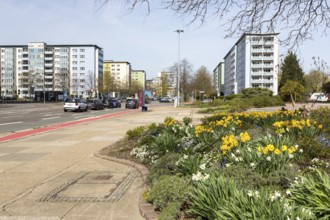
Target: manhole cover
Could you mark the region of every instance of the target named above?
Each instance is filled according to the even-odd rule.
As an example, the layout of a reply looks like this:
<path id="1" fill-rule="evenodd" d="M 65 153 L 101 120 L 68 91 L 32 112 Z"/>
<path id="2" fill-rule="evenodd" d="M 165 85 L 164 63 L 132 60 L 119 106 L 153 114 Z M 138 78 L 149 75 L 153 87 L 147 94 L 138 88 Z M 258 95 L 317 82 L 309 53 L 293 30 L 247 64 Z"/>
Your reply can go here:
<path id="1" fill-rule="evenodd" d="M 113 176 L 109 175 L 99 175 L 101 176 L 97 176 L 96 175 L 95 180 L 108 180 Z"/>
<path id="2" fill-rule="evenodd" d="M 137 171 L 132 171 L 130 172 L 114 173 L 110 174 L 105 172 L 83 172 L 78 175 L 67 182 L 46 195 L 38 201 L 45 202 L 115 202 L 120 200 L 120 199 L 131 185 L 137 175 Z"/>

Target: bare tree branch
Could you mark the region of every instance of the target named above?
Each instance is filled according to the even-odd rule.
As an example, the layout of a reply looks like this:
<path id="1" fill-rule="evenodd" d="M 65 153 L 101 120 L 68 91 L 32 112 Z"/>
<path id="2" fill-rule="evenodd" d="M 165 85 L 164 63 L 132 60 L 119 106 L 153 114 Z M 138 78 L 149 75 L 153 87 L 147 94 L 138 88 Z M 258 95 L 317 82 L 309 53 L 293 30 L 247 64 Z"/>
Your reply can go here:
<path id="1" fill-rule="evenodd" d="M 129 10 L 133 10 L 139 5 L 146 4 L 150 14 L 151 3 L 160 4 L 163 9 L 175 11 L 178 15 L 188 16 L 190 20 L 189 24 L 199 22 L 203 24 L 209 16 L 218 16 L 220 25 L 226 26 L 226 37 L 237 37 L 244 33 L 249 32 L 259 33 L 262 32 L 279 32 L 283 30 L 289 31 L 287 37 L 282 40 L 282 44 L 293 47 L 297 46 L 307 40 L 312 38 L 314 31 L 321 31 L 323 35 L 327 35 L 330 28 L 330 9 L 328 4 L 328 0 L 247 0 L 243 1 L 237 0 L 161 0 L 157 1 L 145 0 L 126 0 Z M 101 7 L 115 0 L 95 0 Z"/>

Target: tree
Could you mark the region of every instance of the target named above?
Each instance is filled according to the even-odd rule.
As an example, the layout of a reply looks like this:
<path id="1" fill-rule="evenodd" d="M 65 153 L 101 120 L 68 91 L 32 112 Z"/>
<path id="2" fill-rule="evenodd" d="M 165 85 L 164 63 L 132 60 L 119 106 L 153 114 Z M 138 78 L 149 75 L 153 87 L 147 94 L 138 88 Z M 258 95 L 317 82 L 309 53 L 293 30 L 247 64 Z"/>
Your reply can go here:
<path id="1" fill-rule="evenodd" d="M 290 96 L 293 107 L 295 108 L 295 103 L 297 99 L 297 96 L 301 96 L 304 92 L 305 91 L 304 86 L 300 84 L 300 83 L 296 81 L 288 80 L 282 87 L 280 90 L 280 94 L 282 97 L 286 96 Z"/>
<path id="2" fill-rule="evenodd" d="M 289 80 L 298 82 L 302 85 L 305 85 L 304 74 L 304 73 L 301 67 L 300 66 L 299 61 L 297 57 L 291 50 L 285 58 L 283 64 L 281 68 L 281 79 L 279 83 L 279 88 L 283 87 L 286 83 Z"/>
<path id="3" fill-rule="evenodd" d="M 96 94 L 93 93 L 96 92 L 96 79 L 95 75 L 93 71 L 88 71 L 88 73 L 85 83 L 86 88 L 86 92 L 88 92 L 90 98 L 92 97 L 96 97 Z"/>
<path id="4" fill-rule="evenodd" d="M 156 2 L 158 8 L 160 7 L 164 9 L 173 11 L 179 15 L 189 17 L 190 23 L 199 22 L 203 24 L 209 16 L 218 17 L 220 24 L 226 27 L 226 37 L 240 36 L 243 33 L 275 32 L 280 29 L 284 29 L 288 30 L 287 37 L 282 40 L 282 45 L 288 45 L 295 46 L 300 44 L 306 40 L 312 38 L 314 31 L 320 31 L 326 35 L 330 28 L 330 13 L 328 0 L 308 0 L 304 1 L 294 0 L 276 0 L 260 1 L 214 0 L 162 0 L 158 1 L 144 0 L 126 0 L 126 5 L 132 10 L 141 5 L 145 4 L 149 13 L 151 12 L 152 3 Z M 101 7 L 115 0 L 95 0 Z"/>
<path id="5" fill-rule="evenodd" d="M 197 94 L 201 92 L 205 92 L 201 94 L 203 94 L 207 96 L 214 92 L 215 90 L 214 86 L 212 84 L 212 78 L 209 72 L 205 66 L 201 66 L 196 72 L 193 82 L 194 86 L 195 91 L 196 89 Z"/>
<path id="6" fill-rule="evenodd" d="M 104 71 L 102 81 L 102 86 L 99 86 L 101 92 L 103 93 L 110 94 L 111 91 L 115 91 L 116 90 L 115 79 L 111 72 L 109 71 Z"/>
<path id="7" fill-rule="evenodd" d="M 180 94 L 182 94 L 184 100 L 187 100 L 188 95 L 191 94 L 192 90 L 191 82 L 192 64 L 191 64 L 185 59 L 183 59 L 180 64 L 180 69 L 181 67 L 180 74 L 180 87 L 179 85 L 180 90 Z M 175 63 L 174 65 L 169 68 L 169 72 L 178 72 L 179 65 L 177 64 L 179 63 Z"/>
<path id="8" fill-rule="evenodd" d="M 318 70 L 313 70 L 308 74 L 304 76 L 304 79 L 306 83 L 306 92 L 313 93 L 317 92 L 321 92 L 323 90 L 323 86 L 324 86 L 328 78 L 324 73 Z"/>

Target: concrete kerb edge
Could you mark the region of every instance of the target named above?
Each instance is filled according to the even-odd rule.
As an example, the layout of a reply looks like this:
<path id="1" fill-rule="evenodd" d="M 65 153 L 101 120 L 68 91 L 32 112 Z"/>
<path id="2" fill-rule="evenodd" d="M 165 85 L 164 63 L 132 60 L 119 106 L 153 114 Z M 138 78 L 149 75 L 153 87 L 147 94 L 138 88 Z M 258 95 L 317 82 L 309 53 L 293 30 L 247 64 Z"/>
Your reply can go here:
<path id="1" fill-rule="evenodd" d="M 132 161 L 104 155 L 100 154 L 100 152 L 99 151 L 94 153 L 94 156 L 99 158 L 116 162 L 133 167 L 141 174 L 144 184 L 144 186 L 146 186 L 145 184 L 148 173 L 149 175 L 149 170 L 143 165 L 136 163 Z M 139 209 L 141 216 L 145 218 L 147 220 L 155 220 L 159 219 L 159 214 L 155 211 L 153 206 L 149 203 L 145 202 L 143 197 L 140 194 L 139 203 Z"/>

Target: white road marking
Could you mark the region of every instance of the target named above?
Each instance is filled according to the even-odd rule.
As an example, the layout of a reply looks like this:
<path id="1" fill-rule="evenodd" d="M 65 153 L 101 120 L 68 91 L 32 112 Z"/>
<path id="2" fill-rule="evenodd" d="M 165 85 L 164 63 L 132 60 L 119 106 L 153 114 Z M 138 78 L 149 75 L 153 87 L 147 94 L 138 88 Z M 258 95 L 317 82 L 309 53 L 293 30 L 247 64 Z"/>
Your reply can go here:
<path id="1" fill-rule="evenodd" d="M 19 122 L 13 122 L 0 124 L 0 126 L 8 125 L 13 124 L 18 124 L 23 122 L 21 121 L 17 121 Z"/>
<path id="2" fill-rule="evenodd" d="M 42 120 L 48 120 L 52 119 L 61 118 L 58 116 L 56 117 L 52 117 L 46 118 L 42 118 Z"/>

